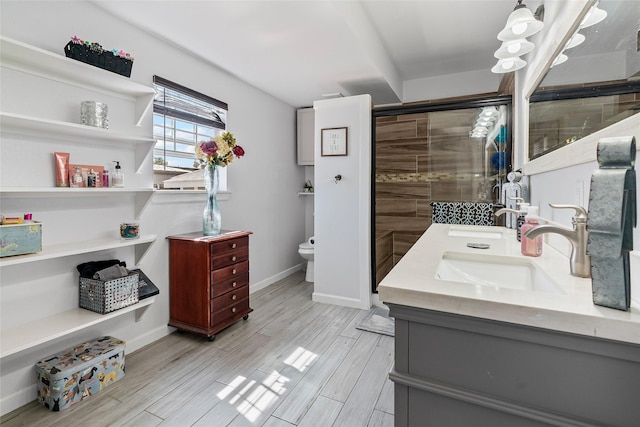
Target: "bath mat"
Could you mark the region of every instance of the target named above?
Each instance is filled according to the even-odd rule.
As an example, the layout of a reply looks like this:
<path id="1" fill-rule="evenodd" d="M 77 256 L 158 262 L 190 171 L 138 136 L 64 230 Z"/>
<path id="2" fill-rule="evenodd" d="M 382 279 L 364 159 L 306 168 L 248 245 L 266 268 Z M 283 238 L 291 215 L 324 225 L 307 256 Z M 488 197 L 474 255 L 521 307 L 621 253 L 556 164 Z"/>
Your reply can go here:
<path id="1" fill-rule="evenodd" d="M 356 325 L 356 329 L 367 331 L 390 336 L 394 336 L 394 319 L 389 317 L 389 310 L 384 307 L 376 307 L 371 308 L 365 318 L 361 322 Z"/>

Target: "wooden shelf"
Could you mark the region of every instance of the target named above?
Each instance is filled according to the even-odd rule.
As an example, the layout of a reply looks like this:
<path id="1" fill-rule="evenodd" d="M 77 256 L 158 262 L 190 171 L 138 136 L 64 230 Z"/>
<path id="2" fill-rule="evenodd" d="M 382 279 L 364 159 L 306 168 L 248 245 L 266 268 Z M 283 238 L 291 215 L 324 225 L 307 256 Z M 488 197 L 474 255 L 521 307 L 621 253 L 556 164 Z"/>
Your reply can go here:
<path id="1" fill-rule="evenodd" d="M 135 169 L 138 173 L 142 172 L 142 166 L 151 153 L 156 141 L 152 138 L 137 136 L 115 132 L 111 130 L 79 124 L 61 121 L 45 119 L 13 113 L 0 112 L 0 124 L 3 132 L 14 132 L 36 136 L 50 136 L 54 135 L 63 136 L 66 141 L 79 143 L 83 145 L 92 144 L 131 146 L 135 147 L 136 152 L 135 159 Z"/>
<path id="2" fill-rule="evenodd" d="M 2 66 L 30 74 L 94 91 L 99 91 L 111 94 L 115 93 L 132 98 L 136 103 L 136 125 L 140 127 L 143 117 L 150 112 L 155 94 L 154 89 L 131 80 L 128 78 L 106 70 L 68 58 L 0 35 L 0 55 Z"/>
<path id="3" fill-rule="evenodd" d="M 139 238 L 127 240 L 123 239 L 102 239 L 63 243 L 54 245 L 44 246 L 41 252 L 29 254 L 0 258 L 0 267 L 15 265 L 63 257 L 124 247 L 135 246 L 135 264 L 137 265 L 144 256 L 150 246 L 156 239 L 157 235 L 144 235 Z"/>
<path id="4" fill-rule="evenodd" d="M 140 301 L 136 304 L 104 315 L 87 310 L 79 308 L 57 314 L 12 328 L 0 331 L 0 358 L 15 354 L 30 348 L 114 318 L 136 310 L 136 321 L 139 321 L 148 307 L 155 302 L 155 295 Z"/>

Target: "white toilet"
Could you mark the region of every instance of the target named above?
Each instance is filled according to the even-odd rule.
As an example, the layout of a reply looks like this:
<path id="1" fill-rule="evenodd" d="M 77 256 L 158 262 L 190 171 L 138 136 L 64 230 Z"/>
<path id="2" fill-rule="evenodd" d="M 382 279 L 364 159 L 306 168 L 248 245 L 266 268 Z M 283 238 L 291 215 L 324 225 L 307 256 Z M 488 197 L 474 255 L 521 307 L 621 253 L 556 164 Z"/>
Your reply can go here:
<path id="1" fill-rule="evenodd" d="M 314 282 L 314 249 L 315 237 L 311 237 L 309 240 L 300 244 L 298 252 L 303 259 L 307 260 L 306 273 L 305 281 L 310 282 Z"/>

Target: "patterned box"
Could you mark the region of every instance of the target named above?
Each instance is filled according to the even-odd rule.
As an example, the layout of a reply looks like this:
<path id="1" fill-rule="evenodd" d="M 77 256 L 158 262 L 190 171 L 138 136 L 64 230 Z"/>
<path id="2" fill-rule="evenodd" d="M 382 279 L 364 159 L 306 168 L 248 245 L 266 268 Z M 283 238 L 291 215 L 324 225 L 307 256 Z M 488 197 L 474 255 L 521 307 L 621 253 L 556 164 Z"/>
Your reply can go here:
<path id="1" fill-rule="evenodd" d="M 53 355 L 38 362 L 35 366 L 37 374 L 37 400 L 44 406 L 53 411 L 61 411 L 100 391 L 109 384 L 122 378 L 125 374 L 125 342 L 114 337 L 104 336 L 93 341 L 84 343 L 59 354 Z"/>
<path id="2" fill-rule="evenodd" d="M 0 257 L 12 256 L 40 252 L 42 249 L 42 223 L 37 222 L 22 224 L 0 225 Z"/>

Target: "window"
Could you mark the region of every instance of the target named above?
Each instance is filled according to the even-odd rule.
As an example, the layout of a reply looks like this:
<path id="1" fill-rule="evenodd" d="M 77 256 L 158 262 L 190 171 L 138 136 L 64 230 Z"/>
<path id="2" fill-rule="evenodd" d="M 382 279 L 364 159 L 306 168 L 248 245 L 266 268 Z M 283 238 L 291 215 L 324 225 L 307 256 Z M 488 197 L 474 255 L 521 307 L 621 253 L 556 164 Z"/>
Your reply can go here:
<path id="1" fill-rule="evenodd" d="M 198 142 L 209 139 L 222 133 L 226 128 L 227 112 L 228 108 L 227 104 L 158 76 L 154 76 L 154 88 L 156 92 L 153 107 L 153 134 L 156 141 L 153 152 L 154 173 L 166 178 L 177 175 L 194 171 L 200 167 L 195 157 L 195 147 Z M 226 181 L 226 172 L 223 167 L 221 171 L 221 183 Z"/>

